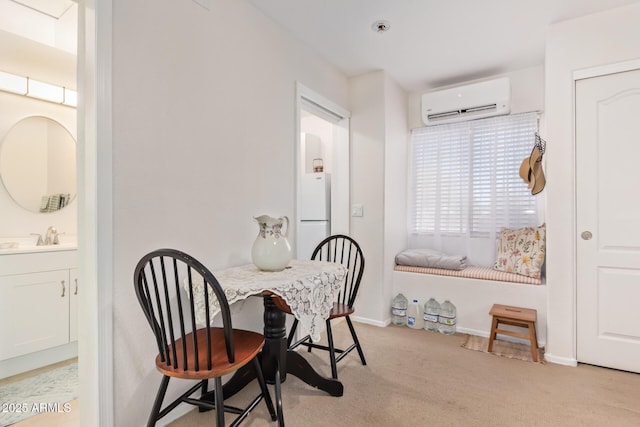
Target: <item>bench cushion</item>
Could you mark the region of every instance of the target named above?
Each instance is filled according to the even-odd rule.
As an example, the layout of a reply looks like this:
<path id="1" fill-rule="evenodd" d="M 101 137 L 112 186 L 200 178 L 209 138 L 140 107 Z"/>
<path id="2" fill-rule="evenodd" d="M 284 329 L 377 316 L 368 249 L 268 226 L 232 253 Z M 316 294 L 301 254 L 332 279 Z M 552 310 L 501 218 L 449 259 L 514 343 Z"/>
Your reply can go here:
<path id="1" fill-rule="evenodd" d="M 396 265 L 394 270 L 398 271 L 427 274 L 478 279 L 518 283 L 538 285 L 542 283 L 541 279 L 529 277 L 513 273 L 505 272 L 496 270 L 490 267 L 474 266 L 468 266 L 461 270 L 452 270 L 424 267 L 416 267 L 412 266 Z"/>

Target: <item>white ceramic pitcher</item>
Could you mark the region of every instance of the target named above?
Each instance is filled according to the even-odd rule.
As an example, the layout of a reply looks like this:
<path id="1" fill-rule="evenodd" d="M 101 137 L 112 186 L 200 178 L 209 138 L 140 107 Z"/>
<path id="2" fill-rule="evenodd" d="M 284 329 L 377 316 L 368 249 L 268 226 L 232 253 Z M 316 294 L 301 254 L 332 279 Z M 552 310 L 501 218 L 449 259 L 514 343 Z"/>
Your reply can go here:
<path id="1" fill-rule="evenodd" d="M 259 232 L 254 242 L 252 249 L 252 261 L 260 270 L 267 271 L 280 271 L 287 267 L 292 257 L 292 252 L 291 247 L 287 239 L 287 235 L 289 230 L 289 221 L 287 216 L 283 216 L 278 218 L 273 218 L 267 215 L 262 215 L 254 218 L 257 222 L 259 226 Z M 285 229 L 283 234 L 283 225 Z"/>

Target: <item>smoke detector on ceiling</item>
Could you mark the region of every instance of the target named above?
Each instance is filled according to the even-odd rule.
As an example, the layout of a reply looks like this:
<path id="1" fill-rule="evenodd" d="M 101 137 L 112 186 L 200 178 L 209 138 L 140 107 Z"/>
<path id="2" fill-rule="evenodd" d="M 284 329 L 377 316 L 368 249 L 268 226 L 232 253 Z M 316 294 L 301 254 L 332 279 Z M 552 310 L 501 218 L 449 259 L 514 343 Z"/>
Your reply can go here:
<path id="1" fill-rule="evenodd" d="M 390 29 L 390 25 L 389 21 L 383 20 L 378 20 L 372 24 L 372 30 L 379 33 L 383 33 L 389 30 Z"/>

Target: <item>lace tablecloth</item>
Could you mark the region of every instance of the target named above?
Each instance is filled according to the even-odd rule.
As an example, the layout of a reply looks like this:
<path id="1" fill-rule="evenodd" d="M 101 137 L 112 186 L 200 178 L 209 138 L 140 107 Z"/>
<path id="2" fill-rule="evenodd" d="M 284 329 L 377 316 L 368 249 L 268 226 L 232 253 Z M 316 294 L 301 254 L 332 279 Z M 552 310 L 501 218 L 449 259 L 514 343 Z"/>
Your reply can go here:
<path id="1" fill-rule="evenodd" d="M 346 274 L 346 268 L 339 264 L 320 261 L 300 260 L 292 260 L 285 270 L 278 272 L 269 272 L 261 271 L 252 264 L 245 265 L 212 272 L 224 290 L 229 304 L 243 300 L 252 295 L 260 294 L 265 291 L 269 291 L 283 298 L 289 306 L 293 315 L 299 320 L 299 325 L 303 333 L 308 333 L 314 341 L 318 341 L 343 280 Z M 205 323 L 204 297 L 195 299 L 196 311 L 196 320 L 200 325 Z M 212 319 L 220 310 L 211 290 L 209 290 L 210 300 L 212 304 L 210 315 Z M 194 278 L 195 286 L 202 286 L 202 278 L 198 281 Z M 195 294 L 202 295 L 202 291 Z"/>

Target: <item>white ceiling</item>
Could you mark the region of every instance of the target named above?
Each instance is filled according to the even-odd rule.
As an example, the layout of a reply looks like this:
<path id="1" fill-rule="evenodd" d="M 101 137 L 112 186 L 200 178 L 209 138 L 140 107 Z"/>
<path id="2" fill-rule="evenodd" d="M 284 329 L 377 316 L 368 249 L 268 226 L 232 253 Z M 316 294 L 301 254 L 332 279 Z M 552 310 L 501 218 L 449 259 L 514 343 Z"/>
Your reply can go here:
<path id="1" fill-rule="evenodd" d="M 72 6 L 74 2 L 70 0 L 12 0 L 14 2 L 40 12 L 56 19 L 59 19 Z"/>
<path id="2" fill-rule="evenodd" d="M 77 85 L 76 71 L 77 31 L 77 3 L 67 0 L 0 0 L 0 70 L 75 89 Z"/>
<path id="3" fill-rule="evenodd" d="M 533 1 L 513 0 L 249 0 L 249 2 L 350 77 L 375 70 L 384 70 L 407 91 L 424 90 L 487 77 L 543 64 L 546 33 L 549 24 L 636 2 L 637 0 L 537 0 Z M 376 33 L 370 27 L 377 20 L 388 20 L 391 29 L 384 33 Z"/>

